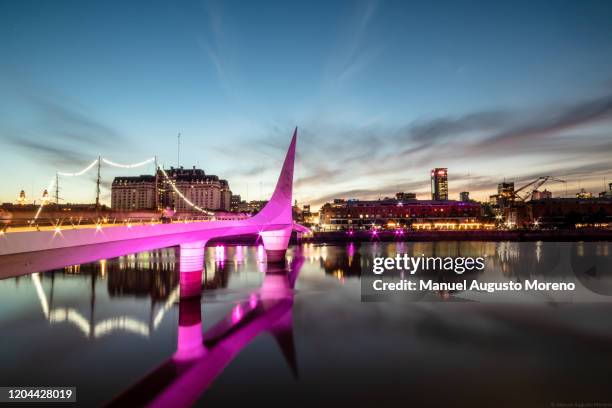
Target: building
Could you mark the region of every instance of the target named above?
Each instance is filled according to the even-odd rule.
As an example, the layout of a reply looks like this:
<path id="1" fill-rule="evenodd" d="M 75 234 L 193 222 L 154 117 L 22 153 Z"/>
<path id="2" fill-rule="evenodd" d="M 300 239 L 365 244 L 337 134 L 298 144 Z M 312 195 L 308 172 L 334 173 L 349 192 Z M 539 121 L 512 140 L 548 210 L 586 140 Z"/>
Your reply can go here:
<path id="1" fill-rule="evenodd" d="M 114 210 L 134 210 L 155 209 L 156 177 L 151 175 L 143 175 L 132 177 L 116 177 L 113 181 L 111 188 L 111 208 Z"/>
<path id="2" fill-rule="evenodd" d="M 431 194 L 432 200 L 437 201 L 443 201 L 448 200 L 448 175 L 447 168 L 434 168 L 431 172 Z"/>
<path id="3" fill-rule="evenodd" d="M 527 203 L 528 213 L 528 217 L 526 223 L 537 221 L 541 227 L 569 227 L 571 228 L 582 225 L 590 225 L 607 226 L 612 224 L 612 199 L 608 198 L 547 198 L 549 199 L 532 200 Z"/>
<path id="4" fill-rule="evenodd" d="M 321 207 L 319 217 L 322 230 L 367 229 L 374 227 L 387 227 L 392 228 L 396 227 L 439 224 L 443 223 L 456 225 L 462 223 L 475 223 L 481 214 L 481 204 L 473 202 L 460 202 L 452 200 L 416 200 L 405 202 L 395 199 L 371 200 L 345 200 L 337 199 L 330 203 L 326 203 Z"/>
<path id="5" fill-rule="evenodd" d="M 398 192 L 400 193 L 396 193 L 396 199 L 400 201 L 405 201 L 416 200 L 416 193 L 406 192 Z"/>
<path id="6" fill-rule="evenodd" d="M 469 192 L 465 191 L 464 192 L 460 192 L 459 197 L 459 201 L 464 202 L 469 202 L 470 200 L 469 196 Z"/>
<path id="7" fill-rule="evenodd" d="M 593 196 L 591 192 L 587 192 L 583 187 L 580 191 L 581 192 L 576 193 L 576 198 L 583 199 L 589 199 L 593 198 Z"/>
<path id="8" fill-rule="evenodd" d="M 161 170 L 156 175 L 143 175 L 135 177 L 116 177 L 113 181 L 111 188 L 111 209 L 116 210 L 155 210 L 168 207 L 178 212 L 189 212 L 194 211 L 193 207 L 189 204 L 176 193 L 172 185 L 178 189 L 190 202 L 199 207 L 215 211 L 229 211 L 231 204 L 231 192 L 228 182 L 214 175 L 208 175 L 202 170 L 194 167 L 192 169 L 176 168 L 171 168 L 165 171 L 170 181 L 166 180 Z"/>
<path id="9" fill-rule="evenodd" d="M 165 171 L 170 180 L 179 191 L 191 202 L 197 206 L 209 210 L 230 211 L 231 193 L 228 182 L 215 175 L 209 175 L 205 174 L 204 170 L 198 169 L 197 170 L 194 165 L 192 169 L 176 168 L 172 167 Z M 169 207 L 178 212 L 184 212 L 193 211 L 193 207 L 180 197 L 176 193 L 168 181 L 163 177 L 158 177 L 161 183 L 160 204 L 163 207 Z"/>
<path id="10" fill-rule="evenodd" d="M 514 201 L 515 196 L 514 191 L 515 185 L 514 187 L 514 182 L 507 182 L 503 182 L 498 184 L 498 193 L 496 197 L 497 203 L 501 208 L 510 206 Z"/>
<path id="11" fill-rule="evenodd" d="M 239 195 L 231 195 L 230 204 L 230 211 L 234 212 L 238 212 L 241 201 L 241 196 Z"/>
<path id="12" fill-rule="evenodd" d="M 546 189 L 543 191 L 534 190 L 532 194 L 531 199 L 534 200 L 547 199 L 552 198 L 552 193 Z"/>

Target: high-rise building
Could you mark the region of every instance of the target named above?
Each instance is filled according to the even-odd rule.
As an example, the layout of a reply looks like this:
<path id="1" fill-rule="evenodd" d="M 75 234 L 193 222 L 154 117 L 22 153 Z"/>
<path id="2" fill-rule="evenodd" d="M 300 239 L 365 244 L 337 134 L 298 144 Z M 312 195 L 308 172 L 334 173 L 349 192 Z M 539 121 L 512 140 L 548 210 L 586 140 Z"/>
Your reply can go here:
<path id="1" fill-rule="evenodd" d="M 431 192 L 432 200 L 440 201 L 444 201 L 448 200 L 448 187 L 447 168 L 434 168 L 431 172 Z"/>
<path id="2" fill-rule="evenodd" d="M 498 205 L 502 207 L 506 207 L 510 205 L 514 200 L 514 182 L 507 182 L 503 182 L 498 184 L 498 192 L 497 197 Z"/>
<path id="3" fill-rule="evenodd" d="M 459 197 L 460 195 L 460 201 L 463 202 L 468 202 L 470 201 L 469 192 L 465 191 L 464 192 L 460 192 Z"/>

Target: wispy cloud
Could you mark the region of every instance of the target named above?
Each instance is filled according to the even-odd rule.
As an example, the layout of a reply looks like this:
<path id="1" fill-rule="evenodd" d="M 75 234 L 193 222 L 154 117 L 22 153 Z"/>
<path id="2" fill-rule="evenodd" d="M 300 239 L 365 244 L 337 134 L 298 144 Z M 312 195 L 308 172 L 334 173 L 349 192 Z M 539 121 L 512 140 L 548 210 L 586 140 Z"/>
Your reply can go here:
<path id="1" fill-rule="evenodd" d="M 469 178 L 453 173 L 453 187 L 468 186 L 475 193 L 493 192 L 502 175 L 521 181 L 547 174 L 573 179 L 581 169 L 589 168 L 593 176 L 588 173 L 579 176 L 586 179 L 600 176 L 612 170 L 609 158 L 612 154 L 611 129 L 608 125 L 612 120 L 612 94 L 556 108 L 545 106 L 527 113 L 508 110 L 495 110 L 469 113 L 463 116 L 420 119 L 392 129 L 383 125 L 366 127 L 342 128 L 316 123 L 305 125 L 307 138 L 300 146 L 304 160 L 303 173 L 296 184 L 304 199 L 319 203 L 330 198 L 362 194 L 366 198 L 389 195 L 399 188 L 426 191 L 428 186 L 427 173 L 429 167 L 451 163 L 458 167 L 463 161 L 491 167 L 485 174 L 475 172 Z M 499 167 L 503 161 L 511 160 L 515 157 L 516 165 Z M 356 186 L 359 182 L 364 187 L 343 189 L 342 186 Z"/>

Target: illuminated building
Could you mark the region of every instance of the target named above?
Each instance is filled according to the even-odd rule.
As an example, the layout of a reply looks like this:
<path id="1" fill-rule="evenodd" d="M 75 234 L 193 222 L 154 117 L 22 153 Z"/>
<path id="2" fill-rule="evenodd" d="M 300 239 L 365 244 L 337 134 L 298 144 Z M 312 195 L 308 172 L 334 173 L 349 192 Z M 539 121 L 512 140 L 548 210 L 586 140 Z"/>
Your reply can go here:
<path id="1" fill-rule="evenodd" d="M 155 195 L 156 191 L 155 184 L 155 176 L 147 175 L 130 177 L 116 177 L 113 181 L 111 188 L 111 208 L 114 210 L 133 210 L 154 209 L 155 205 Z"/>
<path id="2" fill-rule="evenodd" d="M 230 202 L 230 211 L 235 212 L 237 212 L 239 208 L 241 201 L 241 196 L 239 195 L 231 195 Z"/>
<path id="3" fill-rule="evenodd" d="M 375 227 L 393 228 L 414 225 L 441 223 L 449 224 L 472 223 L 481 216 L 481 204 L 473 202 L 462 202 L 451 200 L 438 201 L 432 200 L 415 200 L 404 202 L 390 198 L 382 200 L 343 200 L 337 199 L 333 202 L 324 204 L 320 210 L 320 218 L 321 228 L 325 230 L 368 229 Z"/>
<path id="4" fill-rule="evenodd" d="M 431 192 L 432 200 L 441 201 L 448 200 L 448 178 L 447 168 L 436 168 L 431 171 Z"/>
<path id="5" fill-rule="evenodd" d="M 17 201 L 19 205 L 25 205 L 26 203 L 26 195 L 24 190 L 21 190 L 18 198 Z"/>
<path id="6" fill-rule="evenodd" d="M 592 193 L 588 192 L 583 188 L 576 194 L 576 198 L 583 199 L 589 199 L 593 198 L 593 197 Z"/>
<path id="7" fill-rule="evenodd" d="M 507 182 L 503 182 L 498 184 L 497 204 L 501 207 L 507 207 L 511 205 L 514 201 L 514 182 Z"/>
<path id="8" fill-rule="evenodd" d="M 227 181 L 222 179 L 215 175 L 207 175 L 203 170 L 195 168 L 195 165 L 192 169 L 176 168 L 172 167 L 166 172 L 170 180 L 186 198 L 198 207 L 214 210 L 229 211 L 231 200 L 231 191 Z M 160 199 L 161 206 L 173 208 L 178 212 L 192 211 L 192 207 L 177 195 L 162 177 L 158 177 L 162 182 L 162 191 Z"/>
<path id="9" fill-rule="evenodd" d="M 229 211 L 231 203 L 231 191 L 227 181 L 222 179 L 215 175 L 208 175 L 202 170 L 194 167 L 192 169 L 176 168 L 171 167 L 169 170 L 165 170 L 169 180 L 165 180 L 160 169 L 157 176 L 151 175 L 143 175 L 135 177 L 116 177 L 112 183 L 111 192 L 111 209 L 116 210 L 132 210 L 155 209 L 156 205 L 161 208 L 166 207 L 172 208 L 178 212 L 185 212 L 192 211 L 192 206 L 179 197 L 173 189 L 171 183 L 192 203 L 202 208 L 221 211 Z"/>

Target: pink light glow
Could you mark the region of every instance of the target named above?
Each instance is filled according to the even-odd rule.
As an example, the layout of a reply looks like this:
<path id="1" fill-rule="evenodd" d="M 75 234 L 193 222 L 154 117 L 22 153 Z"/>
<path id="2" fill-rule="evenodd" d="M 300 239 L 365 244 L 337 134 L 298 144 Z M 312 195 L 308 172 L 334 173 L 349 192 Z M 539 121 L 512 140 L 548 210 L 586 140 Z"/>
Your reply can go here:
<path id="1" fill-rule="evenodd" d="M 236 323 L 241 320 L 242 316 L 243 318 L 244 313 L 240 304 L 237 304 L 232 310 L 231 318 L 232 322 L 232 323 Z"/>
<path id="2" fill-rule="evenodd" d="M 251 309 L 254 309 L 257 305 L 257 296 L 255 293 L 251 293 L 251 294 L 249 297 L 249 305 Z"/>

